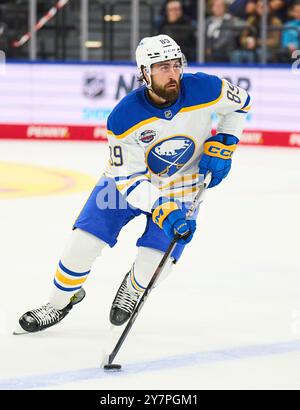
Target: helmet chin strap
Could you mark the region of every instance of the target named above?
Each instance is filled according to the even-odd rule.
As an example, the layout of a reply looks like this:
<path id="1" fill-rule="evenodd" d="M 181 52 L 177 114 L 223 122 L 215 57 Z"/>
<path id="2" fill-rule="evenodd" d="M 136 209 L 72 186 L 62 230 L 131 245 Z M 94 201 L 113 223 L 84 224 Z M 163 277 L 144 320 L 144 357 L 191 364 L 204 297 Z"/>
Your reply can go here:
<path id="1" fill-rule="evenodd" d="M 149 85 L 144 79 L 144 82 L 146 86 L 146 87 L 148 90 L 153 92 L 154 93 L 155 93 L 152 87 L 151 82 Z"/>

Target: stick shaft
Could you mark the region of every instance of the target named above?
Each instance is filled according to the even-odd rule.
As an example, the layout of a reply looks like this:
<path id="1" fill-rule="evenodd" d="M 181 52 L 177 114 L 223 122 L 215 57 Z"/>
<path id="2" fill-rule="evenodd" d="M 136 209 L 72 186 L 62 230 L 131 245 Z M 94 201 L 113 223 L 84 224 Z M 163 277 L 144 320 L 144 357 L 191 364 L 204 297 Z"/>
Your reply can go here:
<path id="1" fill-rule="evenodd" d="M 172 254 L 176 246 L 177 242 L 180 237 L 179 235 L 175 235 L 168 248 L 161 260 L 149 283 L 136 307 L 131 316 L 124 330 L 111 353 L 108 358 L 108 364 L 112 364 L 112 363 L 124 342 L 137 317 L 143 306 L 154 286 L 161 273 Z M 185 217 L 191 217 L 201 201 L 203 194 L 211 179 L 211 174 L 209 173 L 206 177 L 203 185 L 199 190 L 190 207 Z"/>
<path id="2" fill-rule="evenodd" d="M 157 268 L 151 279 L 140 300 L 135 309 L 124 330 L 111 354 L 109 355 L 109 359 L 108 364 L 111 364 L 119 351 L 127 336 L 136 319 L 146 300 L 153 288 L 153 286 L 163 269 L 165 265 L 173 251 L 177 243 L 177 237 L 175 237 L 170 244 L 162 259 Z"/>

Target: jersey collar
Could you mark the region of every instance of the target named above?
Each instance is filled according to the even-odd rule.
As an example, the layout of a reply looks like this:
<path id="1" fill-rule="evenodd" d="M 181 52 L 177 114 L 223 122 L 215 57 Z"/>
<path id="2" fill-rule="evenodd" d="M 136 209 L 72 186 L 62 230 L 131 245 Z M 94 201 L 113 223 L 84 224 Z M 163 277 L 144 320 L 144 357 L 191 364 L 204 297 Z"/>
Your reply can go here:
<path id="1" fill-rule="evenodd" d="M 181 84 L 181 89 L 180 94 L 177 100 L 172 104 L 168 106 L 164 107 L 159 107 L 151 102 L 148 96 L 147 95 L 147 90 L 146 86 L 143 86 L 140 91 L 139 96 L 141 101 L 144 106 L 150 113 L 156 117 L 170 121 L 180 110 L 182 107 L 183 98 L 183 94 L 182 83 Z"/>

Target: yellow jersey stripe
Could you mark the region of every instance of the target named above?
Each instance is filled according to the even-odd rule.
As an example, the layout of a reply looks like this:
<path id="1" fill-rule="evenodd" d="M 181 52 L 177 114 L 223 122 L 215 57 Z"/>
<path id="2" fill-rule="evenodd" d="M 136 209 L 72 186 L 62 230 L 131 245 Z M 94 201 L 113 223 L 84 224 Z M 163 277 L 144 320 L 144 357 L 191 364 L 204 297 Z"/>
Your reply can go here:
<path id="1" fill-rule="evenodd" d="M 133 126 L 123 133 L 121 134 L 114 134 L 111 130 L 107 130 L 107 134 L 111 136 L 113 136 L 117 139 L 122 139 L 126 137 L 142 126 L 145 125 L 149 124 L 160 119 L 160 118 L 156 117 L 152 117 L 150 118 L 142 121 Z M 222 98 L 223 94 L 224 80 L 222 80 L 222 87 L 221 91 L 220 96 L 216 99 L 207 103 L 200 104 L 194 106 L 184 107 L 178 112 L 187 112 L 203 108 L 208 107 L 215 104 Z"/>
<path id="2" fill-rule="evenodd" d="M 183 175 L 180 177 L 175 179 L 168 183 L 164 185 L 160 185 L 159 188 L 159 189 L 163 190 L 167 188 L 172 187 L 177 183 L 182 183 L 182 186 L 185 182 L 190 181 L 192 181 L 199 178 L 199 174 L 192 174 L 190 175 Z M 180 189 L 180 186 L 179 187 Z"/>
<path id="3" fill-rule="evenodd" d="M 249 111 L 251 108 L 251 106 L 247 106 L 247 107 L 241 109 L 241 111 Z"/>
<path id="4" fill-rule="evenodd" d="M 179 191 L 178 191 L 174 193 L 166 193 L 165 196 L 173 198 L 176 197 L 184 197 L 188 194 L 196 192 L 198 189 L 198 187 L 194 187 Z"/>
<path id="5" fill-rule="evenodd" d="M 159 118 L 157 117 L 152 117 L 148 119 L 140 122 L 135 125 L 123 133 L 118 135 L 114 134 L 111 130 L 107 130 L 107 134 L 113 136 L 118 139 L 122 139 L 126 137 L 142 126 L 153 122 L 159 120 Z"/>
<path id="6" fill-rule="evenodd" d="M 149 177 L 146 173 L 146 175 L 140 175 L 129 180 L 128 182 L 121 184 L 116 183 L 117 187 L 118 190 L 121 191 L 125 188 L 127 189 L 132 185 L 139 180 L 146 180 L 145 178 L 149 179 Z"/>

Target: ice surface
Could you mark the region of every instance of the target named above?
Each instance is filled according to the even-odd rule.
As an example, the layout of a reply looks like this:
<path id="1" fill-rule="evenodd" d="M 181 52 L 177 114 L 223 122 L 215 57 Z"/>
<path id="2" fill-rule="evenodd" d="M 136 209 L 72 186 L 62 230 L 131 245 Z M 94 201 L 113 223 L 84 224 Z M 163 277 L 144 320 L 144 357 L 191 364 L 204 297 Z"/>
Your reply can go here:
<path id="1" fill-rule="evenodd" d="M 100 368 L 102 353 L 107 338 L 109 309 L 116 290 L 135 257 L 135 241 L 144 228 L 144 220 L 141 216 L 124 229 L 115 248 L 107 248 L 96 262 L 86 286 L 87 296 L 84 302 L 76 307 L 60 325 L 39 334 L 12 337 L 19 315 L 46 302 L 57 263 L 74 221 L 90 192 L 16 199 L 0 199 L 1 217 L 0 247 L 2 271 L 0 309 L 0 388 L 99 389 L 158 389 L 300 388 L 300 265 L 299 261 L 300 205 L 300 149 L 253 147 L 240 147 L 234 156 L 233 167 L 230 177 L 217 188 L 208 191 L 200 212 L 198 232 L 171 276 L 152 292 L 116 360 L 122 364 L 122 372 L 109 374 Z M 98 179 L 107 159 L 107 147 L 101 143 L 41 142 L 0 141 L 0 160 L 79 171 Z"/>

